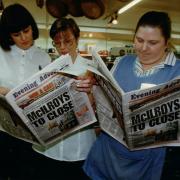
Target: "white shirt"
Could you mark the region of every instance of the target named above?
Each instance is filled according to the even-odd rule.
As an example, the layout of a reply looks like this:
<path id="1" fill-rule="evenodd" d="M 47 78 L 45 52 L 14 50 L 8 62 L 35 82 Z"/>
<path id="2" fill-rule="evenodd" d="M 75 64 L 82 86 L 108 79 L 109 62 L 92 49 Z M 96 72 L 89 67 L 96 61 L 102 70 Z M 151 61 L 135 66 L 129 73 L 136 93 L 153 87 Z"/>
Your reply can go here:
<path id="1" fill-rule="evenodd" d="M 92 145 L 96 138 L 96 135 L 94 129 L 91 129 L 87 127 L 85 128 L 74 133 L 74 134 L 62 139 L 62 140 L 53 146 L 44 150 L 34 145 L 33 148 L 38 152 L 44 155 L 53 159 L 64 161 L 77 161 L 86 159 L 88 153 Z M 82 64 L 93 64 L 93 61 L 83 58 L 79 55 L 78 56 L 75 61 L 74 65 L 78 65 L 80 69 Z M 63 67 L 65 68 L 73 64 L 70 58 L 66 59 L 67 58 L 63 59 L 61 57 L 57 59 L 54 61 L 59 61 L 59 67 Z"/>
<path id="2" fill-rule="evenodd" d="M 0 48 L 0 86 L 3 86 L 11 89 L 13 88 L 37 72 L 51 62 L 51 57 L 50 59 L 49 55 L 39 48 L 35 46 L 30 47 L 28 50 L 23 50 L 19 48 L 15 45 L 12 45 L 10 51 L 5 51 Z"/>

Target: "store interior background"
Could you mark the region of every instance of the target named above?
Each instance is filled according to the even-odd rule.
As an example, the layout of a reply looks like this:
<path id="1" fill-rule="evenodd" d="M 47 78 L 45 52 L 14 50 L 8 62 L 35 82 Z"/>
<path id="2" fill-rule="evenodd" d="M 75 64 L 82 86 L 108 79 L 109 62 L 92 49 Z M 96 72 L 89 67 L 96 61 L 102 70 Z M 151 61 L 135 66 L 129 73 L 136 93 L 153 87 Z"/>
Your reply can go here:
<path id="1" fill-rule="evenodd" d="M 71 17 L 75 19 L 81 30 L 81 35 L 78 48 L 81 53 L 85 56 L 90 56 L 89 50 L 94 47 L 98 50 L 105 61 L 113 62 L 114 58 L 121 55 L 119 50 L 124 49 L 126 54 L 130 53 L 134 53 L 133 48 L 133 37 L 136 24 L 141 15 L 150 10 L 164 11 L 168 12 L 171 18 L 172 22 L 172 45 L 174 46 L 174 50 L 179 57 L 180 53 L 180 9 L 179 0 L 142 0 L 137 4 L 128 10 L 120 14 L 116 14 L 117 11 L 129 3 L 134 0 L 101 0 L 104 4 L 105 10 L 103 15 L 97 19 L 90 19 L 84 16 L 82 17 L 75 17 L 68 14 L 67 17 Z M 51 56 L 53 60 L 56 56 L 57 58 L 57 53 L 52 45 L 52 41 L 49 37 L 49 30 L 55 18 L 48 13 L 45 5 L 45 0 L 40 2 L 44 2 L 44 6 L 40 7 L 36 4 L 40 1 L 38 0 L 2 0 L 4 7 L 14 3 L 19 3 L 26 7 L 32 14 L 36 21 L 38 25 L 40 32 L 40 36 L 36 43 L 37 46 L 47 51 Z M 111 18 L 116 15 L 117 15 L 118 24 L 114 25 L 109 23 Z"/>

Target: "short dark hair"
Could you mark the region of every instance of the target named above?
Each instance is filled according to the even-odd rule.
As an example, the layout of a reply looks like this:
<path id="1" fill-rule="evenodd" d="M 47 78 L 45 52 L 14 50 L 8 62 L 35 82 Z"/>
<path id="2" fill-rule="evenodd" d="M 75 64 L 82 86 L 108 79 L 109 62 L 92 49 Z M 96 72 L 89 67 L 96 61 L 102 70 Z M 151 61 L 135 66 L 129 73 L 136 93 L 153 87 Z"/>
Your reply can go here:
<path id="1" fill-rule="evenodd" d="M 171 21 L 168 15 L 168 13 L 164 12 L 152 11 L 148 11 L 150 12 L 145 13 L 139 20 L 136 27 L 135 33 L 136 33 L 140 26 L 144 26 L 148 25 L 146 26 L 159 27 L 161 30 L 163 36 L 164 36 L 166 43 L 171 36 Z"/>
<path id="2" fill-rule="evenodd" d="M 71 30 L 76 39 L 78 39 L 80 35 L 80 30 L 78 26 L 75 21 L 71 18 L 60 18 L 56 20 L 55 20 L 51 27 L 50 32 L 50 36 L 53 40 L 55 36 L 58 32 L 62 32 L 65 31 L 69 29 Z"/>
<path id="3" fill-rule="evenodd" d="M 31 25 L 33 33 L 33 38 L 34 40 L 38 38 L 39 37 L 39 33 L 37 25 L 33 17 L 29 11 L 26 8 L 19 4 L 14 4 L 6 7 L 3 12 L 0 21 L 0 43 L 1 47 L 5 50 L 9 50 L 11 49 L 10 46 L 14 44 L 15 44 L 12 40 L 10 36 L 11 32 L 12 33 L 18 32 L 26 28 L 30 25 Z"/>

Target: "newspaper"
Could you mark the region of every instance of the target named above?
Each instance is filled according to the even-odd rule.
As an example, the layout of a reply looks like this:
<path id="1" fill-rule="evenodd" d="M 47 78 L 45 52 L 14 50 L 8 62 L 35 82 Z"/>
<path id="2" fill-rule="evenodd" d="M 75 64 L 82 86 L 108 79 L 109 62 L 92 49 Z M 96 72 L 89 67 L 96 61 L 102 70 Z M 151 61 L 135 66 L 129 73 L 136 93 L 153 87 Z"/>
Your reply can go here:
<path id="1" fill-rule="evenodd" d="M 96 112 L 100 126 L 104 131 L 131 150 L 168 146 L 180 146 L 180 127 L 179 123 L 180 117 L 180 78 L 178 77 L 168 82 L 152 87 L 144 89 L 132 91 L 127 93 L 123 91 L 107 68 L 105 64 L 99 55 L 94 49 L 92 55 L 96 68 L 90 64 L 82 64 L 81 68 L 74 66 L 59 65 L 59 61 L 55 61 L 23 83 L 9 92 L 4 99 L 0 95 L 0 105 L 4 113 L 4 109 L 8 111 L 1 115 L 0 122 L 0 129 L 20 138 L 27 141 L 45 146 L 55 142 L 63 137 L 97 121 L 92 107 L 87 94 L 83 92 L 76 91 L 74 85 L 76 81 L 75 77 L 83 74 L 88 71 L 93 73 L 99 85 L 93 88 L 93 92 L 96 105 Z M 61 58 L 70 58 L 68 55 Z M 4 105 L 5 102 L 10 104 Z"/>
<path id="2" fill-rule="evenodd" d="M 5 97 L 1 96 L 0 99 L 0 109 L 3 113 L 0 117 L 0 129 L 16 137 L 35 144 L 39 144 L 43 146 L 48 146 L 55 143 L 63 137 L 68 135 L 76 131 L 97 121 L 95 115 L 88 97 L 87 93 L 77 91 L 75 84 L 76 80 L 75 77 L 84 73 L 86 69 L 81 68 L 81 69 L 77 66 L 60 65 L 61 58 L 59 61 L 55 61 L 42 70 L 37 73 L 21 84 L 10 91 Z M 71 58 L 67 54 L 66 56 L 62 56 L 62 58 Z"/>
<path id="3" fill-rule="evenodd" d="M 96 110 L 100 124 L 100 127 L 107 133 L 123 144 L 131 150 L 146 148 L 150 148 L 164 146 L 180 146 L 180 126 L 179 122 L 180 118 L 180 76 L 166 83 L 144 89 L 133 91 L 126 93 L 121 89 L 114 78 L 107 68 L 103 61 L 97 53 L 93 50 L 93 57 L 97 64 L 97 69 L 88 68 L 95 73 L 96 80 L 98 81 L 99 85 L 95 90 L 94 94 L 96 102 Z"/>

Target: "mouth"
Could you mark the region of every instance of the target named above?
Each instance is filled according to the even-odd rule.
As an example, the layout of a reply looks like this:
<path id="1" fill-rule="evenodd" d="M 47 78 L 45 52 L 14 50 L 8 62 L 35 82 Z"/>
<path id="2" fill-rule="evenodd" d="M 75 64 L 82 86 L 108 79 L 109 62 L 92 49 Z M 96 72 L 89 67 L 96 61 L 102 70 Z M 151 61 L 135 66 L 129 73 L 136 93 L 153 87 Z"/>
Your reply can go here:
<path id="1" fill-rule="evenodd" d="M 148 53 L 144 53 L 140 52 L 140 55 L 143 56 L 148 56 L 149 54 Z"/>
<path id="2" fill-rule="evenodd" d="M 24 46 L 29 45 L 29 42 L 22 42 L 21 44 Z"/>
<path id="3" fill-rule="evenodd" d="M 69 52 L 61 52 L 62 55 L 65 55 Z"/>

